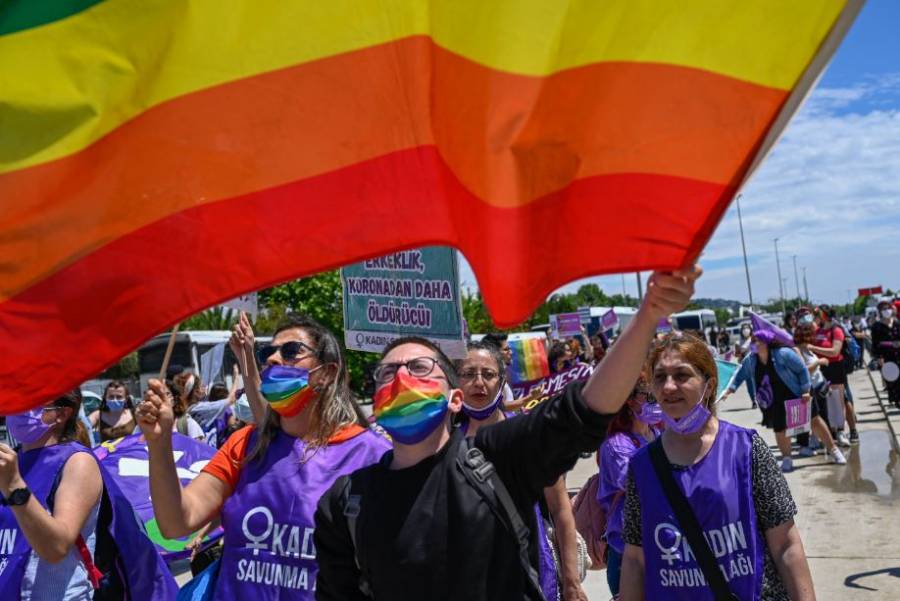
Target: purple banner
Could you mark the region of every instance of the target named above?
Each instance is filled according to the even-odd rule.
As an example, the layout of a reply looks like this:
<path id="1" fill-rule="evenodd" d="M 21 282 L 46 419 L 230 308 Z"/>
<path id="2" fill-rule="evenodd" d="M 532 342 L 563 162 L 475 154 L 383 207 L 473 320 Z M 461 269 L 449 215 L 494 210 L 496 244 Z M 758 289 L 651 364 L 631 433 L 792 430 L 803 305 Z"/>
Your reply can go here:
<path id="1" fill-rule="evenodd" d="M 528 402 L 525 407 L 526 412 L 544 400 L 557 394 L 563 390 L 565 386 L 571 382 L 585 380 L 589 378 L 593 370 L 591 365 L 584 363 L 580 363 L 576 366 L 545 378 L 511 385 L 515 399 L 529 396 L 534 389 L 542 389 L 541 396 Z"/>
<path id="2" fill-rule="evenodd" d="M 578 313 L 564 313 L 550 316 L 554 331 L 558 337 L 563 338 L 575 336 L 581 334 L 581 320 Z"/>
<path id="3" fill-rule="evenodd" d="M 609 329 L 615 326 L 619 321 L 614 309 L 611 309 L 605 313 L 601 317 L 601 323 L 604 329 Z"/>
<path id="4" fill-rule="evenodd" d="M 786 421 L 786 428 L 785 432 L 787 436 L 792 436 L 810 431 L 810 412 L 809 403 L 798 398 L 785 401 Z"/>
<path id="5" fill-rule="evenodd" d="M 190 555 L 190 550 L 184 547 L 193 540 L 194 535 L 175 540 L 163 538 L 156 522 L 150 497 L 149 476 L 149 455 L 147 446 L 142 434 L 135 434 L 106 442 L 93 449 L 94 454 L 112 476 L 144 525 L 149 537 L 167 562 L 183 559 Z M 196 477 L 217 451 L 204 443 L 174 432 L 172 441 L 177 473 L 183 487 Z M 204 545 L 222 537 L 222 528 L 217 528 L 204 539 Z"/>

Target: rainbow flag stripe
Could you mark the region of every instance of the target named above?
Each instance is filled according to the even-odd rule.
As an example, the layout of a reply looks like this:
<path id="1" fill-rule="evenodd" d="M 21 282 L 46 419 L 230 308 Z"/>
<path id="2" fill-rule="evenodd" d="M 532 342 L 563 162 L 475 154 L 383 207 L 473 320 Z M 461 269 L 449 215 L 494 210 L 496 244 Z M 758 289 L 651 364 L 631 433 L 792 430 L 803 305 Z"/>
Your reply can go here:
<path id="1" fill-rule="evenodd" d="M 509 376 L 513 383 L 532 381 L 549 376 L 549 368 L 546 345 L 544 341 L 540 339 L 509 340 L 509 345 L 512 351 L 512 359 L 509 369 Z"/>
<path id="2" fill-rule="evenodd" d="M 16 412 L 44 402 L 86 380 L 147 339 L 198 310 L 249 291 L 388 252 L 428 244 L 451 244 L 466 254 L 495 322 L 504 327 L 521 321 L 556 288 L 572 279 L 604 273 L 678 267 L 697 257 L 738 188 L 773 143 L 861 7 L 860 0 L 758 0 L 753 2 L 614 0 L 591 2 L 444 0 L 333 0 L 328 2 L 268 0 L 7 0 L 0 5 L 0 199 L 0 357 L 0 412 Z M 605 252 L 598 254 L 579 235 L 589 214 L 605 221 Z M 50 348 L 79 349 L 59 357 L 47 357 Z"/>

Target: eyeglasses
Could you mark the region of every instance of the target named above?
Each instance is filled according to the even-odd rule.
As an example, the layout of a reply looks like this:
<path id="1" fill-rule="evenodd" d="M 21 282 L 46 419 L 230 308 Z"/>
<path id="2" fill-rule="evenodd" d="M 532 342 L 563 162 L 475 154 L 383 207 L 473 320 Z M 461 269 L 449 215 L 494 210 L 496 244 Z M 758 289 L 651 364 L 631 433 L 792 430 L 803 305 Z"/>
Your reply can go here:
<path id="1" fill-rule="evenodd" d="M 259 363 L 264 365 L 272 355 L 279 351 L 281 356 L 284 361 L 291 362 L 311 356 L 315 355 L 317 351 L 304 343 L 299 341 L 289 341 L 279 345 L 267 345 L 262 347 L 257 350 L 257 358 Z"/>
<path id="2" fill-rule="evenodd" d="M 430 375 L 433 371 L 437 363 L 437 359 L 430 357 L 417 357 L 405 362 L 383 363 L 379 364 L 373 372 L 373 377 L 376 383 L 380 385 L 392 382 L 395 378 L 397 373 L 401 367 L 405 367 L 410 375 L 417 377 L 424 377 Z"/>
<path id="3" fill-rule="evenodd" d="M 484 369 L 480 370 L 474 369 L 468 369 L 470 370 L 463 371 L 458 374 L 461 379 L 467 381 L 473 381 L 480 375 L 485 382 L 491 382 L 497 379 L 500 375 L 497 371 L 489 369 Z"/>

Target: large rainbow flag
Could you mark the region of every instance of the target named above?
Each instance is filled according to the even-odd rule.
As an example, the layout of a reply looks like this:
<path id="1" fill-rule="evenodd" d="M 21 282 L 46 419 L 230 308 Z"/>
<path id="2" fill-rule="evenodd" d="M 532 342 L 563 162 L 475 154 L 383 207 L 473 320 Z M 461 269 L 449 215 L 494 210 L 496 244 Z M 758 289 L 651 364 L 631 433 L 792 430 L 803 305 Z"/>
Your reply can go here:
<path id="1" fill-rule="evenodd" d="M 0 4 L 0 397 L 0 413 L 36 405 L 91 376 L 145 340 L 195 311 L 251 290 L 392 251 L 429 243 L 459 247 L 472 265 L 490 312 L 501 327 L 521 321 L 558 285 L 585 275 L 681 266 L 696 258 L 739 186 L 772 145 L 859 11 L 861 0 L 656 1 L 472 0 L 6 0 Z"/>

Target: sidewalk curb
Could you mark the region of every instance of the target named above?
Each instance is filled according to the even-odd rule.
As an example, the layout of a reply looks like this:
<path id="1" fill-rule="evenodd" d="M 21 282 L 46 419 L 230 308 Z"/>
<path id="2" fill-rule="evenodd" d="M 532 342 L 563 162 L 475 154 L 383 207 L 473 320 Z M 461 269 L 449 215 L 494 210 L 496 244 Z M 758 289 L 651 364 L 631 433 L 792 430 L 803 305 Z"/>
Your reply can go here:
<path id="1" fill-rule="evenodd" d="M 886 420 L 890 431 L 892 448 L 896 453 L 900 454 L 900 410 L 892 406 L 882 395 L 872 375 L 872 371 L 867 368 L 869 367 L 864 367 L 873 390 Z"/>

